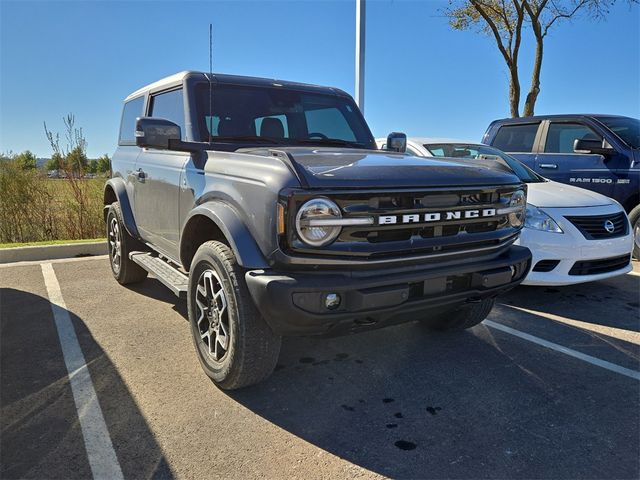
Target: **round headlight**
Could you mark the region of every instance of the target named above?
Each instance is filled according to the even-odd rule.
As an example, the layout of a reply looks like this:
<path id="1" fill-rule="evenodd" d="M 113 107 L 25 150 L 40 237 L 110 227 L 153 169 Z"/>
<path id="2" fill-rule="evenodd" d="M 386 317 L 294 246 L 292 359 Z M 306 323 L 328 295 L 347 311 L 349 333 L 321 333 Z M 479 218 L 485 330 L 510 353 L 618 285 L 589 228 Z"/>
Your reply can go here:
<path id="1" fill-rule="evenodd" d="M 331 225 L 332 221 L 340 220 L 342 216 L 340 209 L 334 202 L 324 198 L 316 198 L 308 201 L 302 205 L 297 214 L 296 219 L 296 230 L 300 239 L 307 244 L 314 247 L 319 247 L 327 245 L 333 241 L 340 234 L 341 226 Z"/>
<path id="2" fill-rule="evenodd" d="M 516 190 L 512 195 L 509 203 L 509 207 L 514 207 L 518 208 L 516 211 L 509 213 L 508 218 L 509 218 L 509 222 L 512 227 L 519 227 L 523 225 L 525 214 L 526 201 L 526 197 L 523 190 Z"/>

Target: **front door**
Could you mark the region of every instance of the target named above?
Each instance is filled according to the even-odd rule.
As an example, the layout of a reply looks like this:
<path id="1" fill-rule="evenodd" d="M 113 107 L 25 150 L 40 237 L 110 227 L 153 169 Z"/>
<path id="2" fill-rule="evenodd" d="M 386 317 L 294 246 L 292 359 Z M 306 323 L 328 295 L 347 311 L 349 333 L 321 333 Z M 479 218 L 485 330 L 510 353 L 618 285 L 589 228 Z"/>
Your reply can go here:
<path id="1" fill-rule="evenodd" d="M 536 159 L 535 171 L 541 175 L 557 182 L 566 183 L 596 191 L 608 196 L 613 196 L 617 178 L 615 171 L 608 168 L 612 159 L 598 154 L 574 153 L 574 140 L 579 139 L 596 139 L 602 141 L 603 137 L 590 126 L 585 123 L 573 120 L 574 121 L 551 121 L 548 126 L 544 140 Z"/>
<path id="2" fill-rule="evenodd" d="M 138 158 L 134 170 L 135 183 L 134 192 L 135 214 L 138 227 L 142 237 L 150 242 L 162 253 L 174 260 L 179 260 L 179 200 L 181 173 L 189 158 L 187 153 L 144 148 Z M 149 116 L 167 119 L 179 125 L 184 139 L 184 110 L 182 88 L 153 95 L 150 100 Z"/>

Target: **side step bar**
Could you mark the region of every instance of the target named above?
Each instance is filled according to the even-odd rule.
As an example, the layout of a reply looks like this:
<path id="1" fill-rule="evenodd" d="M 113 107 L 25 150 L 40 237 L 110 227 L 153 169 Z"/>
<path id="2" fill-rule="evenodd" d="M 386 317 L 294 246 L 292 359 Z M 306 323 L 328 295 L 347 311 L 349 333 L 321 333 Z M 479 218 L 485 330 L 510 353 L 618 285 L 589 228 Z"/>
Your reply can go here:
<path id="1" fill-rule="evenodd" d="M 129 254 L 129 258 L 150 273 L 154 275 L 157 279 L 171 290 L 176 296 L 186 299 L 188 286 L 188 276 L 184 274 L 159 257 L 147 252 L 140 252 L 134 251 Z"/>

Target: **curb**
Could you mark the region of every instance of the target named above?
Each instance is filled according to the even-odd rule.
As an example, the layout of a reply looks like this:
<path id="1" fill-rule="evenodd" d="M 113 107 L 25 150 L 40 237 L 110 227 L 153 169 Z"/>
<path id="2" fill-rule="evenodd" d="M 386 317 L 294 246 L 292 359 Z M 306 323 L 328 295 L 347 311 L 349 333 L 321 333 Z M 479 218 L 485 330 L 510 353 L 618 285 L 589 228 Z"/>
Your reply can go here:
<path id="1" fill-rule="evenodd" d="M 0 249 L 0 264 L 28 261 L 35 261 L 57 259 L 78 257 L 104 255 L 108 254 L 107 244 L 106 240 L 94 242 L 64 244 L 40 246 L 32 246 L 9 248 Z"/>

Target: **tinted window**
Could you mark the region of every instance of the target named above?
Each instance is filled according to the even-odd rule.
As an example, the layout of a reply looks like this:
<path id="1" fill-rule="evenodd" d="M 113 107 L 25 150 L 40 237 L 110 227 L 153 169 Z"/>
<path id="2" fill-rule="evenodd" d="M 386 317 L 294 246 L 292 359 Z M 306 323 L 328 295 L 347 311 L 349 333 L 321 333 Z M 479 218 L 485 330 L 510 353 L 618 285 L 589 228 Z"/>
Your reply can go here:
<path id="1" fill-rule="evenodd" d="M 490 161 L 494 161 L 501 166 L 512 170 L 523 182 L 530 183 L 541 182 L 545 180 L 519 161 L 514 158 L 495 148 L 483 145 L 469 144 L 425 144 L 424 146 L 433 156 L 440 157 L 448 157 L 464 159 Z"/>
<path id="2" fill-rule="evenodd" d="M 508 152 L 530 152 L 532 151 L 539 123 L 529 124 L 508 125 L 502 126 L 491 144 L 498 149 Z"/>
<path id="3" fill-rule="evenodd" d="M 549 127 L 544 151 L 547 153 L 574 153 L 574 141 L 577 139 L 582 139 L 601 140 L 601 137 L 588 127 L 582 124 L 562 123 L 551 123 Z"/>
<path id="4" fill-rule="evenodd" d="M 331 138 L 340 139 L 350 141 L 356 141 L 353 131 L 347 122 L 343 113 L 337 108 L 331 107 L 329 108 L 318 108 L 305 111 L 308 134 L 310 138 L 321 138 L 324 136 Z"/>
<path id="5" fill-rule="evenodd" d="M 293 145 L 343 145 L 349 147 L 376 149 L 375 141 L 355 104 L 351 98 L 331 93 L 311 92 L 265 86 L 250 86 L 220 85 L 214 88 L 212 112 L 209 112 L 209 97 L 208 86 L 204 85 L 198 89 L 199 128 L 201 132 L 200 141 L 208 141 L 209 133 L 214 141 L 234 143 L 253 142 Z"/>
<path id="6" fill-rule="evenodd" d="M 134 136 L 136 118 L 143 116 L 144 97 L 139 97 L 125 103 L 121 120 L 121 124 L 119 136 L 119 144 L 135 144 L 135 134 Z"/>
<path id="7" fill-rule="evenodd" d="M 184 117 L 183 94 L 182 88 L 180 89 L 153 96 L 151 104 L 151 116 L 166 119 L 180 126 L 183 140 L 185 137 L 185 124 Z"/>
<path id="8" fill-rule="evenodd" d="M 640 120 L 626 117 L 596 117 L 617 135 L 627 144 L 633 148 L 640 148 Z"/>

